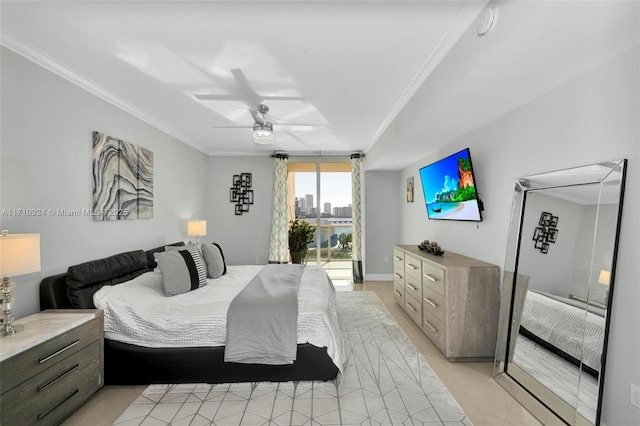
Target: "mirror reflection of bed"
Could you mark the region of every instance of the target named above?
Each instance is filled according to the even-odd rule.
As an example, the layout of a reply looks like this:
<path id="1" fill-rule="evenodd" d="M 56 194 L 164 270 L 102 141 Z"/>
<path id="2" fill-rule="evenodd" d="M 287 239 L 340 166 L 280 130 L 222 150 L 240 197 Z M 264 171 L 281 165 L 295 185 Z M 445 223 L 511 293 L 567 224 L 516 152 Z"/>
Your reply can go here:
<path id="1" fill-rule="evenodd" d="M 533 290 L 528 290 L 526 297 L 513 362 L 534 377 L 543 385 L 579 411 L 585 417 L 594 423 L 598 394 L 598 380 L 605 324 L 604 309 L 573 299 Z M 583 374 L 580 369 L 581 362 Z"/>
<path id="2" fill-rule="evenodd" d="M 569 424 L 599 424 L 599 396 L 603 375 L 603 352 L 607 329 L 607 312 L 611 278 L 615 265 L 615 243 L 618 233 L 623 167 L 612 162 L 521 178 L 522 190 L 516 189 L 514 204 L 520 211 L 510 231 L 516 251 L 508 251 L 504 282 L 515 288 L 502 296 L 513 294 L 509 336 L 505 341 L 510 349 L 505 372 Z M 541 228 L 553 233 L 544 246 L 538 240 Z M 510 270 L 516 272 L 518 279 L 514 280 Z"/>

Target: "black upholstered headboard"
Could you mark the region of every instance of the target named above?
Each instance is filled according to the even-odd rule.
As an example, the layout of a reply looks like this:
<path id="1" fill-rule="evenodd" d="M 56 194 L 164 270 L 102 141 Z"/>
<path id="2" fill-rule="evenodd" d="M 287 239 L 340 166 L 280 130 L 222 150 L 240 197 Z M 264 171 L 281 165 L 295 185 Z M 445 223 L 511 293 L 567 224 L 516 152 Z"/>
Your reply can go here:
<path id="1" fill-rule="evenodd" d="M 164 245 L 147 251 L 139 250 L 122 253 L 105 258 L 86 262 L 69 267 L 67 273 L 47 277 L 40 282 L 40 310 L 73 308 L 82 309 L 94 309 L 93 294 L 105 285 L 116 285 L 130 280 L 144 273 L 152 270 L 157 266 L 153 254 L 164 250 Z M 170 245 L 184 245 L 183 241 Z"/>

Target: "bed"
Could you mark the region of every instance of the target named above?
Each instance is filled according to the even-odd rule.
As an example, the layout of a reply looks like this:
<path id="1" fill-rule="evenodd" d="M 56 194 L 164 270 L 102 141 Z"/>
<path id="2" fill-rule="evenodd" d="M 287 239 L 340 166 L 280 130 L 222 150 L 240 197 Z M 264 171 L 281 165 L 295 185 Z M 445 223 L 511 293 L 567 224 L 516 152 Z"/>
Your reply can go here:
<path id="1" fill-rule="evenodd" d="M 520 324 L 520 333 L 540 345 L 578 366 L 582 363 L 584 370 L 595 377 L 599 377 L 605 325 L 604 310 L 570 299 L 546 293 L 528 290 Z"/>
<path id="2" fill-rule="evenodd" d="M 332 380 L 337 377 L 344 363 L 344 351 L 335 309 L 335 291 L 330 279 L 320 267 L 306 266 L 300 284 L 298 297 L 297 356 L 293 364 L 279 365 L 235 363 L 225 362 L 226 312 L 231 301 L 263 267 L 258 265 L 236 266 L 224 266 L 228 273 L 217 279 L 207 279 L 207 285 L 184 294 L 166 298 L 162 290 L 162 274 L 156 269 L 153 254 L 164 251 L 164 246 L 146 252 L 141 250 L 123 253 L 73 266 L 65 273 L 45 278 L 40 285 L 41 309 L 103 309 L 105 321 L 105 384 L 201 383 L 224 383 L 261 381 Z"/>

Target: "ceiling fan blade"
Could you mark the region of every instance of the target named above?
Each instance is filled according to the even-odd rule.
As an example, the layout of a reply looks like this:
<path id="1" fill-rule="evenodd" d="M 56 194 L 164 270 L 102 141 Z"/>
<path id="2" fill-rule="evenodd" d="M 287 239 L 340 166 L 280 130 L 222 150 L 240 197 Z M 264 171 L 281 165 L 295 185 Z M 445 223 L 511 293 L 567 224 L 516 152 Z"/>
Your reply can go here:
<path id="1" fill-rule="evenodd" d="M 254 127 L 252 126 L 212 126 L 212 128 L 223 129 L 234 129 L 247 128 L 251 129 Z"/>
<path id="2" fill-rule="evenodd" d="M 273 124 L 274 131 L 313 131 L 315 126 L 311 125 L 288 124 L 287 124 Z"/>
<path id="3" fill-rule="evenodd" d="M 199 100 L 205 101 L 209 100 L 216 101 L 237 101 L 241 100 L 237 96 L 225 94 L 194 94 L 194 97 Z M 260 96 L 260 99 L 265 100 L 291 101 L 304 101 L 305 97 L 287 96 Z"/>
<path id="4" fill-rule="evenodd" d="M 232 74 L 238 85 L 238 92 L 242 95 L 242 100 L 251 105 L 257 105 L 262 101 L 262 97 L 258 93 L 254 91 L 246 77 L 243 72 L 240 68 L 236 68 L 230 70 Z"/>
<path id="5" fill-rule="evenodd" d="M 255 122 L 262 125 L 265 125 L 267 121 L 265 116 L 261 113 L 252 109 L 249 109 L 250 112 L 253 117 Z"/>
<path id="6" fill-rule="evenodd" d="M 194 94 L 194 97 L 199 100 L 206 100 L 227 101 L 237 101 L 238 97 L 236 96 L 224 94 Z"/>

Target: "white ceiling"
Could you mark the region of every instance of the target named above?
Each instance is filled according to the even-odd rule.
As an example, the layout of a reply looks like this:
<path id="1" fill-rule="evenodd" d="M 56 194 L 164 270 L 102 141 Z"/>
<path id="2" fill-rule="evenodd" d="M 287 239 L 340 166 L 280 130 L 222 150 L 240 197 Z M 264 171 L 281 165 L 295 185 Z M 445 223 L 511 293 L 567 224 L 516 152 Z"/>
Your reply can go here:
<path id="1" fill-rule="evenodd" d="M 315 1 L 254 2 L 84 1 L 3 1 L 0 5 L 1 43 L 209 155 L 267 154 L 275 150 L 293 152 L 366 152 L 368 169 L 400 169 L 459 136 L 472 131 L 591 68 L 638 44 L 638 1 L 567 2 L 526 2 L 492 3 L 500 11 L 497 26 L 487 37 L 476 37 L 475 21 L 487 1 L 357 1 L 353 2 Z M 278 124 L 313 124 L 313 132 L 276 132 L 276 144 L 261 147 L 252 143 L 250 129 L 220 129 L 213 126 L 251 125 L 254 121 L 248 110 L 262 100 L 271 107 L 270 118 Z M 225 95 L 219 100 L 202 101 L 193 97 L 197 94 Z"/>

